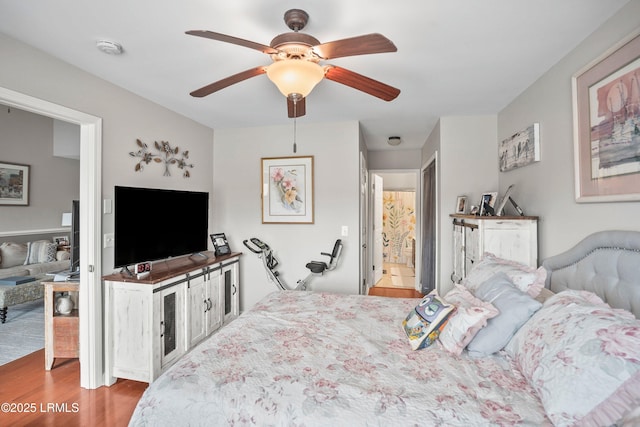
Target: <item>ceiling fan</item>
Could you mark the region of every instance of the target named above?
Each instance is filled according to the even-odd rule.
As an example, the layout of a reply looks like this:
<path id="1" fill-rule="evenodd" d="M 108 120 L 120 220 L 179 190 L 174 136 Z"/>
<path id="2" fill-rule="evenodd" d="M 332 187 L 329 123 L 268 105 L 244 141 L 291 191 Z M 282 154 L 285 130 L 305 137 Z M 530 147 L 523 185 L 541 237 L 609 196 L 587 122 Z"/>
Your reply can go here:
<path id="1" fill-rule="evenodd" d="M 324 60 L 358 55 L 391 52 L 397 51 L 396 46 L 383 35 L 375 33 L 323 43 L 310 35 L 298 32 L 306 26 L 309 16 L 304 10 L 292 9 L 285 12 L 284 21 L 292 31 L 276 36 L 268 46 L 228 35 L 202 30 L 187 30 L 186 34 L 202 37 L 255 49 L 271 56 L 273 63 L 267 66 L 259 66 L 233 75 L 205 86 L 190 93 L 193 97 L 204 97 L 231 85 L 265 73 L 287 99 L 288 117 L 300 117 L 306 114 L 306 97 L 318 82 L 324 78 L 353 88 L 387 101 L 395 99 L 399 95 L 400 90 L 344 68 L 328 64 L 323 66 L 319 63 Z"/>

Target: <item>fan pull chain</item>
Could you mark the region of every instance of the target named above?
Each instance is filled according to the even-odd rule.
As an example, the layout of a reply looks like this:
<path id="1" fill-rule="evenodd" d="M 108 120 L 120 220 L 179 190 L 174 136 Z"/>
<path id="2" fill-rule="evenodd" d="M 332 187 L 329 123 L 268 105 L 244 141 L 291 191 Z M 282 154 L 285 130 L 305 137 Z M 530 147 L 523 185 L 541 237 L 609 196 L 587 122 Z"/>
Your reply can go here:
<path id="1" fill-rule="evenodd" d="M 294 117 L 294 129 L 293 148 L 294 155 L 297 151 L 296 137 L 297 125 L 297 99 L 294 99 L 293 103 Z"/>

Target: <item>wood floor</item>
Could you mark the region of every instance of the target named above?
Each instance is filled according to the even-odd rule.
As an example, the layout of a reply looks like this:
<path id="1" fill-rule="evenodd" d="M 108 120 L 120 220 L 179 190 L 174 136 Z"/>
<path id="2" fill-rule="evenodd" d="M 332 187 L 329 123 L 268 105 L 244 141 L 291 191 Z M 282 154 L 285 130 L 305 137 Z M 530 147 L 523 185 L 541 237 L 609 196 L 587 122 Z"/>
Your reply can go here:
<path id="1" fill-rule="evenodd" d="M 423 295 L 415 289 L 415 272 L 413 268 L 409 268 L 402 264 L 385 263 L 382 277 L 375 286 L 369 288 L 369 295 L 373 295 L 389 297 L 410 298 L 421 298 Z"/>
<path id="2" fill-rule="evenodd" d="M 148 384 L 129 380 L 119 380 L 112 386 L 89 390 L 81 388 L 79 384 L 79 363 L 77 359 L 56 359 L 53 370 L 49 371 L 44 370 L 44 350 L 39 350 L 29 355 L 0 367 L 0 425 L 5 426 L 105 426 L 127 426 L 136 405 Z"/>

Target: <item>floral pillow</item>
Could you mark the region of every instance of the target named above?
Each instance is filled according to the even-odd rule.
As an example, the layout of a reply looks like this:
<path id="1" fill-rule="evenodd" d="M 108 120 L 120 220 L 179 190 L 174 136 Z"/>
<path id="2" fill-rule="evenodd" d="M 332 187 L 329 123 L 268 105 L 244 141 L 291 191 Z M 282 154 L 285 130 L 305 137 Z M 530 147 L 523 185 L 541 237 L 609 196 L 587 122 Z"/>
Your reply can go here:
<path id="1" fill-rule="evenodd" d="M 482 260 L 476 264 L 462 282 L 462 284 L 475 294 L 476 289 L 484 282 L 498 273 L 503 272 L 507 275 L 513 284 L 519 289 L 534 298 L 538 296 L 545 283 L 547 273 L 544 267 L 535 268 L 516 262 L 499 258 L 492 254 L 487 252 L 483 256 Z"/>
<path id="2" fill-rule="evenodd" d="M 638 404 L 637 400 L 640 395 L 640 321 L 627 311 L 611 308 L 595 295 L 586 291 L 567 290 L 554 295 L 545 302 L 543 307 L 519 330 L 505 349 L 540 396 L 547 415 L 555 425 L 572 425 L 578 422 L 582 425 L 610 425 Z"/>
<path id="3" fill-rule="evenodd" d="M 454 289 L 447 293 L 445 297 L 446 302 L 456 306 L 456 310 L 450 315 L 446 324 L 439 336 L 439 341 L 446 351 L 453 354 L 459 355 L 476 334 L 482 328 L 487 324 L 487 320 L 496 316 L 500 313 L 492 304 L 480 300 L 473 296 L 467 289 L 460 285 L 455 285 Z"/>
<path id="4" fill-rule="evenodd" d="M 402 325 L 413 350 L 421 349 L 429 346 L 435 342 L 444 327 L 448 317 L 455 307 L 444 302 L 434 290 L 425 296 L 421 301 L 407 316 L 403 321 Z"/>

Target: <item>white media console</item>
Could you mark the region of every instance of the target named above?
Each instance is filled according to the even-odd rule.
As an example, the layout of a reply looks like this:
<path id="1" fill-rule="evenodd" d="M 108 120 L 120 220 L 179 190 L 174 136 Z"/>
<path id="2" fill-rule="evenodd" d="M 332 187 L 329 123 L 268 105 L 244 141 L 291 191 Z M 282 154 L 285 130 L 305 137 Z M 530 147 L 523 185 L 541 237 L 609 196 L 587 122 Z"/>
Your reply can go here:
<path id="1" fill-rule="evenodd" d="M 239 253 L 215 257 L 212 252 L 205 252 L 206 257 L 191 258 L 187 257 L 174 259 L 154 265 L 149 275 L 140 280 L 122 273 L 105 276 L 106 307 L 106 371 L 108 384 L 113 384 L 118 377 L 151 383 L 181 356 L 206 337 L 239 314 Z"/>

